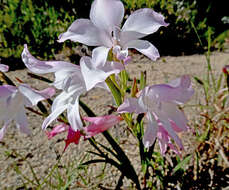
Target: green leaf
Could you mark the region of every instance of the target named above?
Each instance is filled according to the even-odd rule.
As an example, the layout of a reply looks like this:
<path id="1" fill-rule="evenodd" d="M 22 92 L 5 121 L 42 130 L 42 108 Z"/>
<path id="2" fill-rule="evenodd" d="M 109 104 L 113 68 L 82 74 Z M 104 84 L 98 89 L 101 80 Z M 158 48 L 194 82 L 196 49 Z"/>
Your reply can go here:
<path id="1" fill-rule="evenodd" d="M 120 91 L 115 85 L 112 80 L 108 77 L 106 80 L 106 83 L 111 91 L 117 105 L 118 106 L 120 106 L 122 103 L 121 93 Z"/>
<path id="2" fill-rule="evenodd" d="M 219 77 L 218 82 L 217 80 L 217 85 L 216 89 L 217 93 L 220 89 L 222 83 L 223 75 L 222 73 Z"/>
<path id="3" fill-rule="evenodd" d="M 193 155 L 189 155 L 187 156 L 179 163 L 177 165 L 173 170 L 172 175 L 178 171 L 178 170 L 182 169 L 186 168 L 185 167 L 189 162 L 192 156 Z"/>
<path id="4" fill-rule="evenodd" d="M 198 77 L 194 77 L 194 78 L 198 84 L 199 83 L 200 85 L 204 85 L 204 82 L 200 79 Z"/>
<path id="5" fill-rule="evenodd" d="M 144 87 L 145 89 L 146 83 L 146 71 L 142 72 L 141 71 L 140 85 L 140 89 L 141 91 Z"/>

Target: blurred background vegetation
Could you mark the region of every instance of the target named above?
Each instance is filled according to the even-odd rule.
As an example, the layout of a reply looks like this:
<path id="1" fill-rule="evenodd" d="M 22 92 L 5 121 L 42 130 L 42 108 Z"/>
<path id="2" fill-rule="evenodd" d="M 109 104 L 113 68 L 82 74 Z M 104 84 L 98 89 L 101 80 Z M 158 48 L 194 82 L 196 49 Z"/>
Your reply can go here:
<path id="1" fill-rule="evenodd" d="M 72 47 L 78 44 L 69 42 L 61 43 L 57 43 L 57 38 L 60 33 L 65 31 L 76 18 L 88 18 L 92 0 L 64 0 L 60 1 L 50 0 L 0 0 L 0 56 L 2 63 L 9 64 L 15 64 L 19 62 L 20 56 L 23 49 L 23 44 L 27 43 L 32 53 L 46 59 L 52 59 L 60 51 L 65 47 Z M 171 24 L 166 28 L 161 28 L 158 32 L 146 38 L 151 41 L 158 48 L 161 55 L 180 55 L 198 53 L 202 53 L 207 46 L 208 38 L 210 34 L 212 40 L 211 47 L 213 49 L 223 50 L 225 42 L 229 36 L 229 13 L 225 8 L 225 3 L 221 0 L 207 0 L 203 1 L 199 0 L 122 0 L 125 6 L 128 15 L 133 11 L 140 8 L 148 7 L 152 8 L 156 11 L 162 13 L 166 18 L 166 22 Z M 199 42 L 193 26 L 194 26 L 199 35 L 202 45 Z"/>

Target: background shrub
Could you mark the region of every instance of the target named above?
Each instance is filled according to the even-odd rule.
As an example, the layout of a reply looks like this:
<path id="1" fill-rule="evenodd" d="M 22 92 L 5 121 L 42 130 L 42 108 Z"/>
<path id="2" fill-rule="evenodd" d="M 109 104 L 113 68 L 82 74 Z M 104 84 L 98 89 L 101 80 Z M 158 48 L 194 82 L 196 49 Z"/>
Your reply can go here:
<path id="1" fill-rule="evenodd" d="M 81 15 L 89 16 L 85 7 L 89 7 L 90 3 L 86 0 L 84 1 L 62 0 L 61 2 L 53 0 L 46 1 L 42 0 L 37 1 L 35 0 L 2 0 L 2 3 L 0 5 L 0 56 L 3 63 L 9 64 L 13 66 L 17 65 L 20 61 L 20 55 L 23 49 L 23 44 L 27 43 L 29 45 L 31 52 L 39 56 L 43 57 L 47 59 L 53 58 L 54 54 L 61 50 L 64 44 L 61 44 L 56 41 L 60 33 L 65 31 L 72 22 L 77 18 L 77 14 L 78 10 L 81 10 Z M 20 66 L 23 64 L 19 64 L 19 68 Z"/>

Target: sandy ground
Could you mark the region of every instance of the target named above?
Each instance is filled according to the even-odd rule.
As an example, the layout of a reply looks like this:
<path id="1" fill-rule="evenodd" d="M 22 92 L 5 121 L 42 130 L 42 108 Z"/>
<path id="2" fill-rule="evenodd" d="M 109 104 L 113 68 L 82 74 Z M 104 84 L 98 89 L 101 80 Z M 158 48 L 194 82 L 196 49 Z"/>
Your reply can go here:
<path id="1" fill-rule="evenodd" d="M 28 113 L 29 122 L 32 132 L 32 136 L 27 136 L 18 132 L 17 128 L 12 124 L 3 140 L 0 144 L 0 189 L 18 189 L 23 186 L 21 176 L 15 172 L 15 167 L 18 166 L 22 174 L 32 179 L 32 173 L 29 167 L 28 162 L 32 165 L 34 171 L 41 180 L 47 175 L 53 165 L 57 163 L 57 156 L 63 152 L 65 134 L 61 135 L 49 140 L 41 129 L 43 118 L 32 113 Z M 163 57 L 154 63 L 142 55 L 135 55 L 133 61 L 125 67 L 129 73 L 131 78 L 135 77 L 140 78 L 140 71 L 147 71 L 147 84 L 156 84 L 165 82 L 185 74 L 190 75 L 192 77 L 196 76 L 203 79 L 206 75 L 206 61 L 204 55 L 198 55 L 175 57 Z M 112 133 L 122 146 L 136 168 L 140 171 L 140 164 L 136 147 L 137 142 L 127 130 L 122 123 L 111 130 Z M 107 114 L 109 108 L 106 106 L 114 104 L 111 96 L 105 91 L 100 89 L 96 89 L 82 96 L 82 100 L 90 106 L 97 115 Z M 101 174 L 102 164 L 90 166 L 87 171 L 83 170 L 84 175 L 90 175 L 91 184 L 96 184 L 100 183 L 106 186 L 115 186 L 118 178 L 116 170 L 107 166 L 106 170 L 107 172 L 104 178 L 98 177 Z M 73 163 L 75 168 L 86 154 L 85 150 L 92 150 L 87 141 L 81 141 L 79 145 L 71 145 L 64 154 L 59 165 L 60 168 Z M 229 53 L 218 53 L 216 52 L 211 55 L 211 64 L 216 75 L 220 74 L 224 65 L 229 64 Z M 33 87 L 41 89 L 48 86 L 47 84 L 30 78 L 27 74 L 27 70 L 20 70 L 7 73 L 12 79 L 18 77 L 23 81 L 32 85 Z M 199 85 L 192 79 L 195 90 L 195 95 L 188 104 L 195 105 L 203 101 L 203 92 Z M 199 116 L 197 107 L 186 107 L 185 111 L 191 125 Z M 191 132 L 184 134 L 183 141 L 185 145 L 185 151 L 190 152 L 195 147 L 195 143 L 193 144 Z M 101 143 L 105 141 L 100 134 L 96 137 Z M 27 155 L 26 159 L 22 159 L 12 151 L 25 156 Z M 53 75 L 46 75 L 52 79 Z M 66 170 L 62 169 L 63 174 Z"/>

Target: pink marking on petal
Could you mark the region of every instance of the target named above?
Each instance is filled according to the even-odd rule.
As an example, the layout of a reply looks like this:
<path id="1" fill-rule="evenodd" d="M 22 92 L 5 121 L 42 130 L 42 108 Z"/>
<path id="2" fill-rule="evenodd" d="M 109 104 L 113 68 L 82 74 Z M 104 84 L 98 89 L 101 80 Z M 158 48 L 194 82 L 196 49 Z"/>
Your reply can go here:
<path id="1" fill-rule="evenodd" d="M 64 151 L 66 150 L 68 146 L 72 143 L 78 144 L 81 136 L 82 136 L 81 132 L 77 130 L 78 131 L 75 131 L 69 127 L 68 132 L 67 139 L 65 141 L 65 146 Z"/>
<path id="2" fill-rule="evenodd" d="M 52 137 L 56 136 L 56 135 L 61 133 L 67 131 L 69 127 L 70 126 L 63 123 L 58 125 L 57 125 L 50 131 L 46 131 L 46 136 L 47 134 L 49 141 Z"/>

